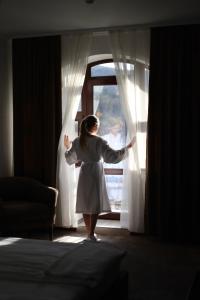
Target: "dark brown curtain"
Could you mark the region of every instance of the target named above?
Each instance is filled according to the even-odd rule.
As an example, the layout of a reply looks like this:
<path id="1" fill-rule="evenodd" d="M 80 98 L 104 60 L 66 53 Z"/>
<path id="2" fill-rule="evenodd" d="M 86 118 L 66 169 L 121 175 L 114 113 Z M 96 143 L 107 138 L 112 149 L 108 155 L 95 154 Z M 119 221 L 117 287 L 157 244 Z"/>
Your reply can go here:
<path id="1" fill-rule="evenodd" d="M 56 162 L 58 142 L 61 129 L 61 43 L 60 36 L 53 36 L 49 37 L 43 37 L 16 39 L 13 40 L 13 94 L 14 126 L 14 174 L 17 176 L 28 176 L 37 179 L 46 184 L 55 186 L 56 174 Z"/>
<path id="2" fill-rule="evenodd" d="M 146 193 L 146 231 L 150 234 L 156 235 L 165 240 L 182 241 L 200 241 L 200 197 L 199 193 L 200 185 L 199 179 L 200 133 L 200 82 L 199 78 L 200 62 L 200 25 L 189 25 L 187 26 L 176 26 L 161 28 L 155 28 L 151 30 L 150 78 L 149 87 L 148 141 L 147 142 L 147 170 Z"/>

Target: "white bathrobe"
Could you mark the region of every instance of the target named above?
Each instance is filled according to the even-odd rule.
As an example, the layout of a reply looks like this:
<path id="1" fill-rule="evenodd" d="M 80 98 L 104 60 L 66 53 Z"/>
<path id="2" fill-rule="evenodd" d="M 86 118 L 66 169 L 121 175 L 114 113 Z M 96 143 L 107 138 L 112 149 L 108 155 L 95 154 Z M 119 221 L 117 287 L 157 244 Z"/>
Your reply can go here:
<path id="1" fill-rule="evenodd" d="M 108 197 L 103 167 L 103 161 L 107 163 L 117 163 L 127 157 L 128 151 L 127 147 L 117 150 L 112 149 L 105 140 L 98 136 L 93 135 L 86 137 L 86 146 L 83 148 L 80 146 L 79 137 L 75 139 L 72 143 L 72 147 L 65 152 L 65 157 L 68 164 L 73 164 L 81 160 L 81 169 L 79 175 L 77 194 L 76 211 L 77 213 L 94 214 L 98 214 L 102 212 L 110 212 L 111 210 Z"/>

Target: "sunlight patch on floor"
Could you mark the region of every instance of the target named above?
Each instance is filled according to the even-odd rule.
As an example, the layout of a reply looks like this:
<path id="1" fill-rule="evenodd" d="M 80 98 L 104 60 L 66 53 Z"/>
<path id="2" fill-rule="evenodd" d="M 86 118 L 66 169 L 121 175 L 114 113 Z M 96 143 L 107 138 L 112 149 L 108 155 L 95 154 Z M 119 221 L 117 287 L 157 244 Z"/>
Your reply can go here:
<path id="1" fill-rule="evenodd" d="M 6 246 L 11 245 L 20 241 L 22 239 L 17 237 L 16 238 L 14 237 L 15 238 L 10 237 L 8 238 L 1 238 L 0 242 L 0 246 Z"/>
<path id="2" fill-rule="evenodd" d="M 61 237 L 53 240 L 56 242 L 64 242 L 75 243 L 79 243 L 86 239 L 86 237 L 82 236 L 72 236 L 71 235 L 67 236 Z"/>
<path id="3" fill-rule="evenodd" d="M 54 239 L 54 242 L 58 242 L 75 243 L 80 243 L 84 241 L 93 242 L 97 242 L 101 241 L 101 239 L 98 234 L 97 236 L 95 233 L 95 240 L 91 239 L 88 239 L 85 235 L 83 236 L 71 236 L 71 235 L 60 237 L 56 239 Z"/>

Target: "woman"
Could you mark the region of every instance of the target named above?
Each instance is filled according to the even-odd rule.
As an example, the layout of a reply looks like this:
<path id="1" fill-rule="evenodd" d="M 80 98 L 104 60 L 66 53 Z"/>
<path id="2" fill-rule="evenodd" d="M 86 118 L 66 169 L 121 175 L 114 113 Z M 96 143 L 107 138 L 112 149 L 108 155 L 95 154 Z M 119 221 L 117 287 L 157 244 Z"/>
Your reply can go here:
<path id="1" fill-rule="evenodd" d="M 79 161 L 82 162 L 79 176 L 77 192 L 76 213 L 82 213 L 88 235 L 88 239 L 93 240 L 97 240 L 94 233 L 97 221 L 98 215 L 103 212 L 109 212 L 111 211 L 107 192 L 103 167 L 103 161 L 107 163 L 117 163 L 127 157 L 128 153 L 128 148 L 132 147 L 135 141 L 135 138 L 125 147 L 119 150 L 115 150 L 110 147 L 106 141 L 97 135 L 99 127 L 99 119 L 94 115 L 89 115 L 82 120 L 79 137 L 75 138 L 73 142 L 70 142 L 69 138 L 66 134 L 64 137 L 64 144 L 66 148 L 65 157 L 68 164 L 73 164 Z"/>

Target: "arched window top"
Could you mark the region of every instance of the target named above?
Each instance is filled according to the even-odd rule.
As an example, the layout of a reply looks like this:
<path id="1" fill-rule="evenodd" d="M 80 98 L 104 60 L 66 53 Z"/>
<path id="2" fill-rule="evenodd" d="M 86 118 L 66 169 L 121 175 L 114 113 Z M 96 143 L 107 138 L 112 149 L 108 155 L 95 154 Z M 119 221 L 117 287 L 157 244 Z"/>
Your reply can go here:
<path id="1" fill-rule="evenodd" d="M 95 77 L 110 76 L 116 76 L 115 67 L 113 62 L 101 62 L 103 63 L 99 63 L 91 67 L 91 77 Z"/>
<path id="2" fill-rule="evenodd" d="M 112 77 L 116 77 L 116 72 L 115 65 L 112 59 L 104 59 L 106 60 L 96 61 L 89 64 L 88 65 L 88 70 L 87 68 L 88 75 L 90 78 L 101 77 L 106 77 L 108 78 L 112 76 Z M 128 62 L 125 64 L 122 62 L 119 63 L 121 69 L 125 68 L 124 70 L 128 75 L 128 72 L 133 72 L 134 70 L 134 64 L 130 62 Z"/>

